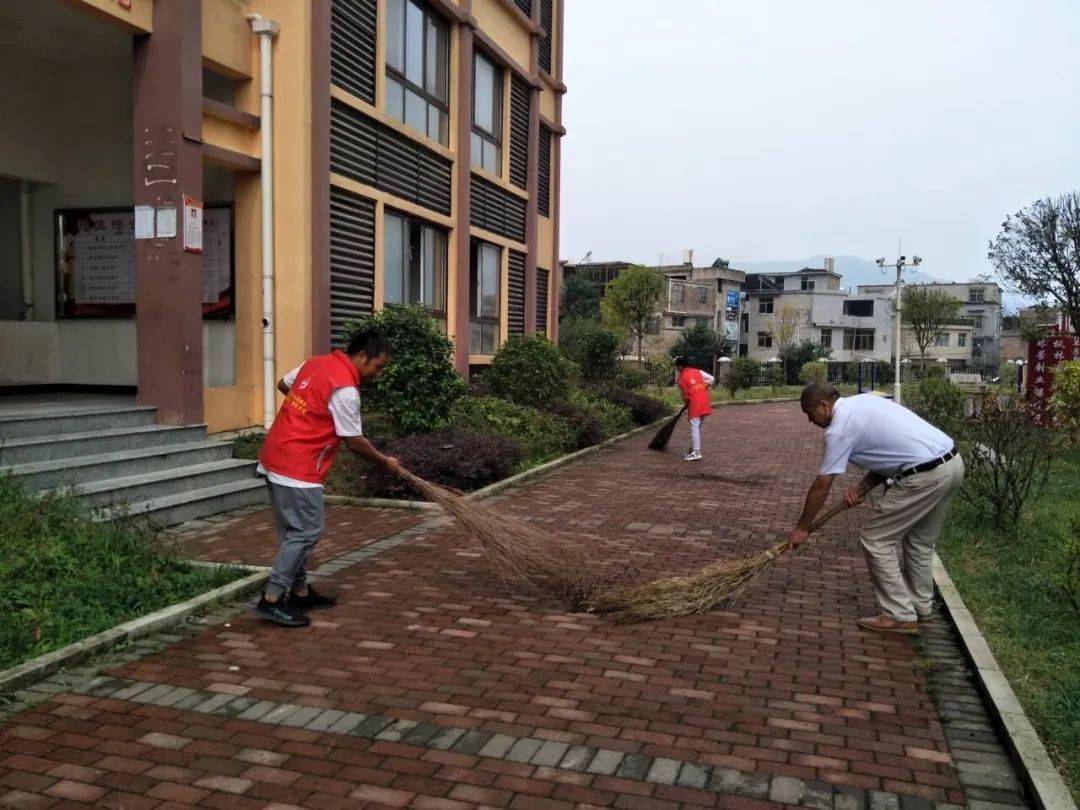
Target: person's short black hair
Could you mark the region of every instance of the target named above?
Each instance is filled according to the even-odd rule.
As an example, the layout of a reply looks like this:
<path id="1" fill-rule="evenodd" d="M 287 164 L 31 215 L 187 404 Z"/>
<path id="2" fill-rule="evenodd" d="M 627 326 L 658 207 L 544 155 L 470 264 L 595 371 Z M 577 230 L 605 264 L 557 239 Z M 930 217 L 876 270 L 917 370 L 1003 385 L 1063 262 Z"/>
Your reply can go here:
<path id="1" fill-rule="evenodd" d="M 384 334 L 376 328 L 372 327 L 359 330 L 350 337 L 346 349 L 346 353 L 351 356 L 362 353 L 369 359 L 373 359 L 390 352 L 390 345 Z"/>
<path id="2" fill-rule="evenodd" d="M 681 355 L 674 357 L 673 361 L 676 368 L 684 368 L 689 365 L 686 357 Z"/>
<path id="3" fill-rule="evenodd" d="M 803 390 L 800 397 L 800 404 L 803 411 L 808 412 L 814 408 L 819 403 L 823 401 L 834 402 L 839 398 L 839 393 L 835 386 L 826 382 L 811 382 Z"/>

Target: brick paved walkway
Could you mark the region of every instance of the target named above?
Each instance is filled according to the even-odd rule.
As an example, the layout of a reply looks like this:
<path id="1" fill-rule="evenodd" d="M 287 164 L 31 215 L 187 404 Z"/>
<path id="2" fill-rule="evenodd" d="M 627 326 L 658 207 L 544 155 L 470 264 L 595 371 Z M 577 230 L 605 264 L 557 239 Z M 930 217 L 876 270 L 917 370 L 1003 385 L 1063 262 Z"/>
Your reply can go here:
<path id="1" fill-rule="evenodd" d="M 720 612 L 649 624 L 618 626 L 596 615 L 568 614 L 551 598 L 510 593 L 488 572 L 477 547 L 439 517 L 336 508 L 330 541 L 351 552 L 318 572 L 342 601 L 300 632 L 273 628 L 235 611 L 135 652 L 96 680 L 84 671 L 40 686 L 50 700 L 16 715 L 0 728 L 0 804 L 141 807 L 378 807 L 804 807 L 912 810 L 970 800 L 927 686 L 928 663 L 915 641 L 861 632 L 853 619 L 875 610 L 855 537 L 859 515 L 844 513 L 816 540 L 772 568 L 745 599 Z M 790 405 L 723 408 L 705 424 L 705 461 L 694 466 L 646 450 L 647 435 L 577 463 L 497 500 L 502 507 L 557 530 L 575 532 L 633 579 L 692 570 L 720 556 L 742 556 L 773 542 L 793 523 L 820 452 L 821 435 Z M 963 756 L 995 763 L 997 799 L 1015 795 L 1015 780 L 990 729 Z M 221 531 L 229 552 L 251 558 L 247 530 L 270 542 L 263 515 Z"/>

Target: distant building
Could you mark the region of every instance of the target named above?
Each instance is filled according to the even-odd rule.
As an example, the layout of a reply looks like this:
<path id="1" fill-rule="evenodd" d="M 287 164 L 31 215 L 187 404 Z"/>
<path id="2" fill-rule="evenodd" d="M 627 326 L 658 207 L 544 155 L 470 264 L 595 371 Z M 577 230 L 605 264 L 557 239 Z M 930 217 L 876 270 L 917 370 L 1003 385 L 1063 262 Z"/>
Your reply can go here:
<path id="1" fill-rule="evenodd" d="M 970 282 L 966 283 L 934 283 L 922 285 L 955 297 L 962 302 L 963 318 L 971 323 L 957 323 L 955 329 L 948 330 L 950 345 L 938 348 L 956 350 L 940 354 L 957 361 L 967 356 L 969 366 L 996 368 L 1001 360 L 1002 320 L 1002 291 L 997 283 Z M 880 285 L 862 285 L 858 287 L 859 294 L 892 295 L 893 284 Z M 965 330 L 959 327 L 970 325 L 970 337 L 965 337 Z M 970 341 L 970 345 L 957 346 L 956 341 Z"/>
<path id="2" fill-rule="evenodd" d="M 1059 308 L 1041 307 L 1029 307 L 1020 309 L 1017 315 L 1003 317 L 1000 345 L 1000 360 L 1028 360 L 1028 344 L 1032 333 L 1042 329 L 1047 329 L 1055 326 L 1064 328 L 1066 322 Z"/>
<path id="3" fill-rule="evenodd" d="M 663 310 L 651 326 L 643 344 L 645 355 L 665 354 L 677 342 L 682 331 L 700 322 L 726 333 L 734 345 L 738 345 L 742 287 L 746 274 L 731 268 L 727 261 L 719 258 L 707 267 L 695 267 L 693 263 L 693 250 L 684 252 L 684 263 L 650 267 L 667 278 L 667 289 Z M 604 288 L 623 271 L 636 263 L 618 260 L 563 265 L 563 282 L 575 276 L 587 280 L 603 293 Z"/>
<path id="4" fill-rule="evenodd" d="M 773 334 L 773 317 L 785 307 L 798 313 L 794 342 L 798 343 L 808 340 L 817 342 L 830 351 L 830 360 L 843 362 L 858 361 L 865 359 L 888 360 L 891 355 L 891 304 L 884 296 L 869 294 L 852 296 L 840 287 L 841 276 L 833 270 L 833 259 L 826 259 L 824 268 L 805 268 L 794 272 L 748 274 L 744 285 L 745 305 L 742 318 L 740 354 L 764 362 L 776 356 L 780 350 Z"/>

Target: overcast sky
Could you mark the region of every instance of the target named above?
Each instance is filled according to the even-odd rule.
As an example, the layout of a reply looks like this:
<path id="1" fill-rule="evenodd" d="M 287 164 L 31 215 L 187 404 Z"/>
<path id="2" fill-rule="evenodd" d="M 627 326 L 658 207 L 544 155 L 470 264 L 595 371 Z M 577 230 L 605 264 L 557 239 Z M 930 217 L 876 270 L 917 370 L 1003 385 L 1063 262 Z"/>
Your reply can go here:
<path id="1" fill-rule="evenodd" d="M 697 265 L 719 256 L 737 260 L 796 259 L 818 254 L 895 257 L 899 236 L 906 255 L 921 254 L 927 274 L 963 280 L 989 269 L 985 246 L 1007 214 L 1040 197 L 1080 188 L 1080 0 L 683 0 L 567 0 L 563 163 L 561 257 L 575 262 L 591 249 L 595 260 L 680 261 L 682 248 L 695 248 Z"/>

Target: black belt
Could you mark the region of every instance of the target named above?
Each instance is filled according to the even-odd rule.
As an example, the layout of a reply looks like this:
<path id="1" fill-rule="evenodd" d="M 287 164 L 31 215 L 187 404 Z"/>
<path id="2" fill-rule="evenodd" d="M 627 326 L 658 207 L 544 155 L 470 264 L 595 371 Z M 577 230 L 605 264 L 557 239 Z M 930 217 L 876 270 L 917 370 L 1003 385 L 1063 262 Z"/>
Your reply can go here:
<path id="1" fill-rule="evenodd" d="M 957 455 L 958 451 L 954 448 L 942 456 L 931 460 L 902 470 L 890 477 L 890 483 L 893 483 L 901 479 L 911 475 L 927 472 L 932 470 L 947 462 Z"/>

